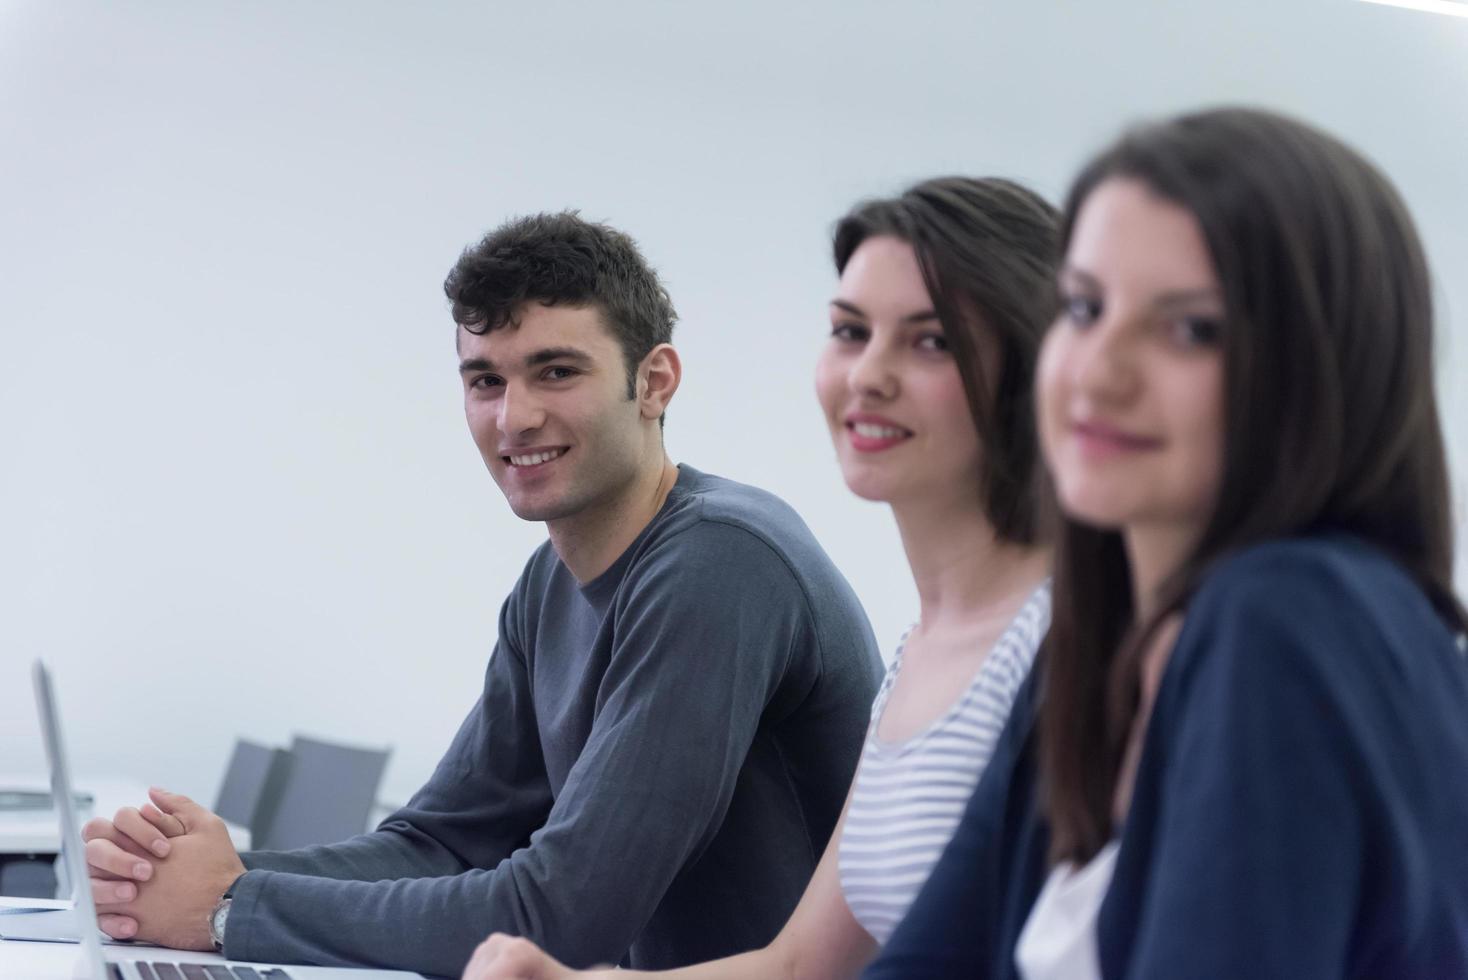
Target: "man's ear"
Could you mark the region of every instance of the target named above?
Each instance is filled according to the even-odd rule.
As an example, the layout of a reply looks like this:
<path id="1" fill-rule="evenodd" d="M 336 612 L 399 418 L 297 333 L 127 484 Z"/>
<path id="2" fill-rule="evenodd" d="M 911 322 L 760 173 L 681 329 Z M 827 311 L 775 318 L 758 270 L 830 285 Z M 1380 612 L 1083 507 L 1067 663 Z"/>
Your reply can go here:
<path id="1" fill-rule="evenodd" d="M 640 413 L 644 419 L 654 420 L 662 416 L 677 390 L 681 380 L 681 360 L 672 344 L 663 343 L 653 348 L 643 359 L 638 369 L 637 390 Z"/>

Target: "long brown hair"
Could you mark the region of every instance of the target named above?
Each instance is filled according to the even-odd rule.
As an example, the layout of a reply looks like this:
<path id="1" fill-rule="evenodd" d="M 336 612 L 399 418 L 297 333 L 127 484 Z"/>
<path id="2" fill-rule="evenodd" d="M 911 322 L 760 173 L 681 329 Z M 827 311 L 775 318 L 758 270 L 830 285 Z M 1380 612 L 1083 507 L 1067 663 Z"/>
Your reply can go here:
<path id="1" fill-rule="evenodd" d="M 1112 798 L 1140 695 L 1140 653 L 1161 617 L 1183 608 L 1213 561 L 1252 542 L 1327 529 L 1353 533 L 1385 552 L 1413 577 L 1445 619 L 1463 629 L 1465 613 L 1452 592 L 1452 534 L 1447 466 L 1432 381 L 1433 315 L 1427 261 L 1409 214 L 1390 182 L 1357 152 L 1317 129 L 1273 113 L 1240 108 L 1195 113 L 1130 132 L 1092 161 L 1076 179 L 1065 205 L 1061 241 L 1068 246 L 1078 212 L 1094 188 L 1111 177 L 1132 178 L 1190 211 L 1199 223 L 1224 294 L 1225 423 L 1223 472 L 1215 509 L 1192 555 L 1165 581 L 1155 617 L 1135 622 L 1128 565 L 1119 533 L 1063 520 L 1057 542 L 1052 623 L 1045 645 L 1039 736 L 1053 860 L 1088 861 L 1111 836 Z"/>
<path id="2" fill-rule="evenodd" d="M 837 223 L 833 237 L 833 255 L 838 275 L 863 240 L 885 234 L 912 245 L 937 315 L 956 362 L 983 451 L 981 480 L 988 517 L 1000 539 L 1020 544 L 1033 544 L 1051 533 L 1050 496 L 1040 460 L 1034 416 L 1033 381 L 1040 342 L 1056 311 L 1055 264 L 1058 253 L 1058 211 L 1033 191 L 1003 178 L 942 177 L 922 181 L 895 198 L 863 201 Z M 998 339 L 999 355 L 996 390 L 989 392 L 979 354 L 980 331 L 992 331 Z"/>

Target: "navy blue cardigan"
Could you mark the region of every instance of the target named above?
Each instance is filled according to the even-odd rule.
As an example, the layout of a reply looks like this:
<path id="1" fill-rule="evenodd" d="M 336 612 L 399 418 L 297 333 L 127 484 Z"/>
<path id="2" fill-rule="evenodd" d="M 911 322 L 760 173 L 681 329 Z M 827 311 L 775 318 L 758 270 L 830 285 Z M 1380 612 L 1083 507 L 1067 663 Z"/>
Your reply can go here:
<path id="1" fill-rule="evenodd" d="M 1468 978 L 1468 659 L 1420 590 L 1393 562 L 1355 539 L 1340 536 L 1275 542 L 1241 552 L 1209 575 L 1189 606 L 1150 720 L 1115 872 L 1097 924 L 1100 961 L 1106 978 Z M 865 976 L 869 980 L 916 977 L 1015 977 L 1014 945 L 1046 875 L 1048 834 L 1037 808 L 1033 680 L 1022 692 L 1000 743 L 952 841 L 902 924 Z"/>

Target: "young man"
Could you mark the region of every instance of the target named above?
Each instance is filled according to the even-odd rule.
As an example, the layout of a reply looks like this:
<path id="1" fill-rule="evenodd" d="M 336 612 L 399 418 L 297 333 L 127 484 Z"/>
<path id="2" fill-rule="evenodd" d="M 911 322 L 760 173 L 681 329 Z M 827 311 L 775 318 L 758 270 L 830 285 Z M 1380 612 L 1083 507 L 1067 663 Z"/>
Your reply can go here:
<path id="1" fill-rule="evenodd" d="M 880 669 L 875 642 L 854 594 L 792 510 L 770 494 L 670 463 L 661 438 L 662 417 L 679 384 L 682 367 L 669 339 L 676 314 L 664 290 L 627 235 L 563 212 L 513 220 L 464 253 L 444 284 L 453 307 L 468 426 L 491 474 L 518 517 L 545 522 L 549 533 L 503 605 L 483 691 L 429 783 L 375 831 L 342 843 L 290 852 L 235 854 L 217 816 L 181 797 L 155 792 L 153 804 L 88 824 L 85 834 L 103 928 L 115 935 L 198 949 L 221 948 L 230 958 L 325 964 L 369 964 L 457 976 L 480 939 L 495 931 L 527 936 L 570 965 L 626 961 L 643 968 L 665 968 L 729 954 L 768 943 L 793 909 L 834 827 L 857 759 Z"/>

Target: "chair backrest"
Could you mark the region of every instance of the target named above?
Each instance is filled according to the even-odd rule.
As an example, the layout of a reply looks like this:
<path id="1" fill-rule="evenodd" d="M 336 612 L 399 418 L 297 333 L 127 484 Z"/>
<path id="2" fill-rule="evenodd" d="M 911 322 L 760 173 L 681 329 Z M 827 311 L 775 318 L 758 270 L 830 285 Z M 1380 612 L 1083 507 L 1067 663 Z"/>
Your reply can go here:
<path id="1" fill-rule="evenodd" d="M 30 858 L 24 855 L 0 855 L 0 894 L 9 897 L 24 897 L 50 899 L 70 897 L 58 893 L 58 878 L 51 859 Z"/>
<path id="2" fill-rule="evenodd" d="M 252 847 L 261 847 L 260 841 L 268 835 L 268 830 L 279 804 L 291 764 L 291 755 L 284 749 L 262 745 L 243 739 L 237 739 L 214 807 L 215 812 L 225 819 L 250 830 Z"/>
<path id="3" fill-rule="evenodd" d="M 262 835 L 251 843 L 257 849 L 281 850 L 337 842 L 364 832 L 390 752 L 386 749 L 362 749 L 296 735 L 290 748 L 290 762 L 278 804 Z"/>

